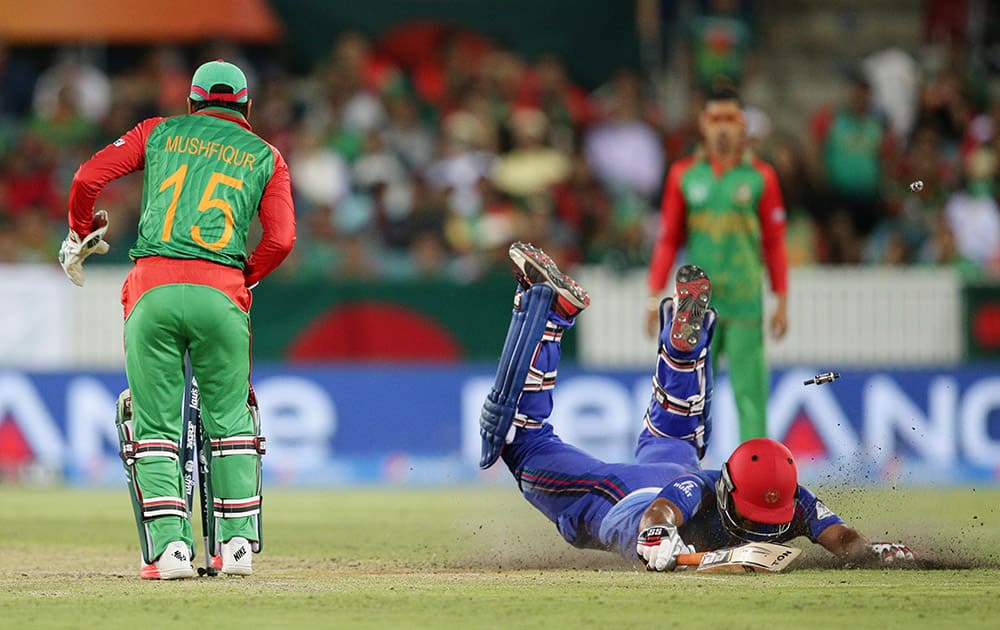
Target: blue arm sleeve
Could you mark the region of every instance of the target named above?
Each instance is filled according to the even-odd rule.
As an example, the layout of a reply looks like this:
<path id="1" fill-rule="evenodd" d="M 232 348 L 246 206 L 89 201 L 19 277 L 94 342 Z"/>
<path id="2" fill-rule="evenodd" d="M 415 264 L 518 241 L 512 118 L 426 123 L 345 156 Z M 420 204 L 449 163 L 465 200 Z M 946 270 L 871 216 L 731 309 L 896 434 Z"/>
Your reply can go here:
<path id="1" fill-rule="evenodd" d="M 797 535 L 805 535 L 815 544 L 819 535 L 830 526 L 845 523 L 842 519 L 828 508 L 825 504 L 806 488 L 799 485 L 795 516 L 794 529 Z"/>
<path id="2" fill-rule="evenodd" d="M 599 538 L 604 548 L 616 550 L 626 558 L 635 559 L 636 555 L 635 546 L 638 529 L 643 513 L 656 498 L 666 498 L 679 508 L 686 523 L 701 510 L 705 497 L 713 497 L 711 473 L 682 473 L 662 489 L 646 488 L 634 491 L 613 507 L 603 519 L 599 533 Z"/>
<path id="3" fill-rule="evenodd" d="M 643 514 L 650 504 L 657 496 L 657 488 L 647 488 L 632 492 L 612 508 L 602 520 L 598 534 L 599 541 L 606 549 L 616 551 L 628 560 L 636 560 L 636 541 L 639 525 Z"/>
<path id="4" fill-rule="evenodd" d="M 680 510 L 685 523 L 689 522 L 702 508 L 704 501 L 708 498 L 714 497 L 711 481 L 705 478 L 704 473 L 686 473 L 677 477 L 661 490 L 656 498 L 665 498 L 674 504 Z"/>

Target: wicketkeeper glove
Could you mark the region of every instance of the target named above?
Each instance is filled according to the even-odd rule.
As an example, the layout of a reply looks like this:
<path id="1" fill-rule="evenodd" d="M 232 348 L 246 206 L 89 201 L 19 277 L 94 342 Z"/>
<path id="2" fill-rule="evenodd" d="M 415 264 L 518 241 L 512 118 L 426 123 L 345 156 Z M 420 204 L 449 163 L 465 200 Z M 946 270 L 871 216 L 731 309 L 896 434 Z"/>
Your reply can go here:
<path id="1" fill-rule="evenodd" d="M 82 238 L 75 231 L 71 230 L 61 246 L 58 255 L 59 261 L 64 271 L 71 281 L 78 286 L 83 286 L 85 279 L 82 265 L 84 260 L 91 254 L 106 254 L 109 250 L 109 244 L 102 239 L 108 228 L 108 216 L 106 211 L 101 210 L 95 213 L 93 221 L 94 230 Z"/>
<path id="2" fill-rule="evenodd" d="M 884 542 L 872 543 L 868 545 L 869 549 L 875 554 L 881 564 L 886 565 L 903 562 L 908 562 L 916 560 L 917 554 L 904 544 Z"/>
<path id="3" fill-rule="evenodd" d="M 647 570 L 654 571 L 670 571 L 675 568 L 677 556 L 683 553 L 693 553 L 693 548 L 685 544 L 678 533 L 677 528 L 671 525 L 657 525 L 646 528 L 639 534 L 636 547 L 639 558 L 645 562 Z"/>

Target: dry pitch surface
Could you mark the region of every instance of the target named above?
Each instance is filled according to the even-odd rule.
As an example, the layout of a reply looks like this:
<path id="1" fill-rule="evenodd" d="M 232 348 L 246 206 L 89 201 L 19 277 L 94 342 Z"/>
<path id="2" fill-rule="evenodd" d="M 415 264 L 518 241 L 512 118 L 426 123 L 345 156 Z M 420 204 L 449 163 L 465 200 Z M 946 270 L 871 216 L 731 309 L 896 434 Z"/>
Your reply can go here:
<path id="1" fill-rule="evenodd" d="M 386 489 L 305 492 L 270 489 L 266 495 L 266 550 L 254 559 L 256 574 L 250 578 L 204 578 L 164 583 L 139 581 L 137 541 L 125 492 L 0 487 L 0 628 L 322 627 L 509 627 L 521 627 L 846 628 L 998 627 L 1000 605 L 1000 490 L 994 488 L 891 491 L 821 490 L 820 494 L 833 509 L 875 539 L 906 540 L 922 552 L 924 570 L 846 570 L 835 568 L 824 553 L 803 538 L 794 542 L 807 550 L 794 571 L 781 575 L 702 576 L 692 573 L 652 574 L 606 553 L 572 549 L 559 538 L 553 527 L 511 488 L 434 490 Z"/>

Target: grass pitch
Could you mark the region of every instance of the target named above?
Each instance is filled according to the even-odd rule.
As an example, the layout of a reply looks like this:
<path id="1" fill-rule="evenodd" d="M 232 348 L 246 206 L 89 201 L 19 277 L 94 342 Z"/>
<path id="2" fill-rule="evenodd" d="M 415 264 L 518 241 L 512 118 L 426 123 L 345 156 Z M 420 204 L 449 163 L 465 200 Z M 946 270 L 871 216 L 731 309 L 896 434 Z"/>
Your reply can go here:
<path id="1" fill-rule="evenodd" d="M 138 579 L 138 544 L 126 492 L 0 487 L 0 628 L 159 628 L 209 626 L 306 628 L 317 627 L 605 627 L 764 628 L 805 627 L 855 628 L 996 627 L 1000 614 L 1000 490 L 994 488 L 905 491 L 819 490 L 828 505 L 873 539 L 905 540 L 919 550 L 929 570 L 845 570 L 834 568 L 823 551 L 803 539 L 792 542 L 806 550 L 795 571 L 780 575 L 703 576 L 692 573 L 650 574 L 609 553 L 574 550 L 563 542 L 552 525 L 523 500 L 512 486 L 504 489 L 363 489 L 305 492 L 273 488 L 266 491 L 265 552 L 255 558 L 255 575 L 249 578 L 221 577 L 149 583 Z"/>

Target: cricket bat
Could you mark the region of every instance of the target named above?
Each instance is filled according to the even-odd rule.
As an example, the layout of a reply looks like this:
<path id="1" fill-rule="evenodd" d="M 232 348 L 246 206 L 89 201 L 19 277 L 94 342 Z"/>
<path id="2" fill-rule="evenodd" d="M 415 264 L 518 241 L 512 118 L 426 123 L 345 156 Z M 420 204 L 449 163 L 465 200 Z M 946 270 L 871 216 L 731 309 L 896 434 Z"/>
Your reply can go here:
<path id="1" fill-rule="evenodd" d="M 677 565 L 696 567 L 696 572 L 709 573 L 754 573 L 759 572 L 776 573 L 788 568 L 801 553 L 800 549 L 787 546 L 768 543 L 753 543 L 745 545 L 705 552 L 682 554 L 677 557 Z"/>

